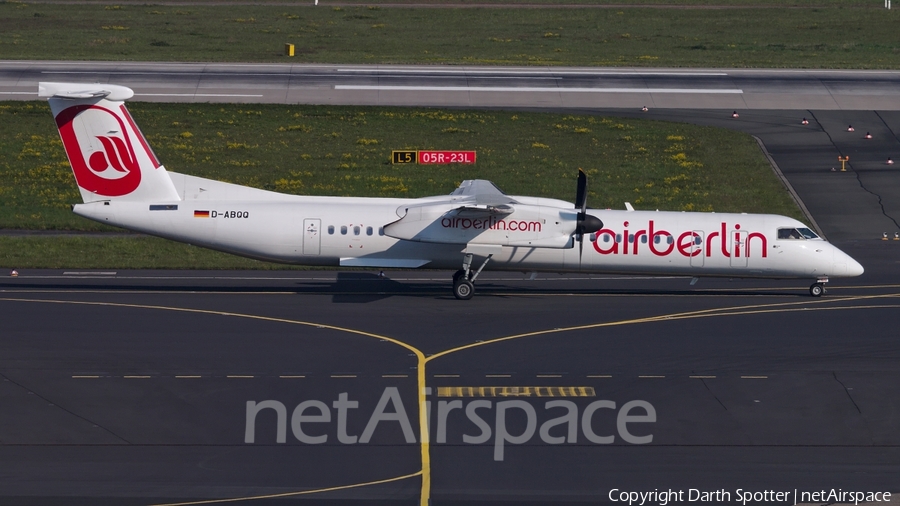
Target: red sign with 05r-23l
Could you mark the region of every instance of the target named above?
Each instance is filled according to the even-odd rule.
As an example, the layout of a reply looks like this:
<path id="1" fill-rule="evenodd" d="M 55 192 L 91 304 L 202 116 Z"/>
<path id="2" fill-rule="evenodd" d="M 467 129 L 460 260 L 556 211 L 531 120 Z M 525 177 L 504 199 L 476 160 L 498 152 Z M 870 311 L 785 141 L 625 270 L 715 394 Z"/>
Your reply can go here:
<path id="1" fill-rule="evenodd" d="M 476 160 L 476 151 L 428 151 L 420 150 L 417 154 L 417 162 L 420 164 L 449 164 L 453 163 L 474 164 Z"/>

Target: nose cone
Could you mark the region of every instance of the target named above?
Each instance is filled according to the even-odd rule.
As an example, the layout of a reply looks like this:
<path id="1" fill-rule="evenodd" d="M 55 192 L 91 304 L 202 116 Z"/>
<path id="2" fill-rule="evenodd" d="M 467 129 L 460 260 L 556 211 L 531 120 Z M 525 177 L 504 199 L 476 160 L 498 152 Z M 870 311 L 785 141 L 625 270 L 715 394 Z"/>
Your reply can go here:
<path id="1" fill-rule="evenodd" d="M 835 247 L 834 252 L 834 259 L 835 275 L 843 277 L 854 277 L 863 274 L 864 270 L 863 266 L 854 259 L 842 251 Z"/>
<path id="2" fill-rule="evenodd" d="M 863 266 L 853 259 L 848 256 L 848 260 L 847 275 L 852 277 L 853 276 L 858 276 L 864 273 L 864 269 Z"/>

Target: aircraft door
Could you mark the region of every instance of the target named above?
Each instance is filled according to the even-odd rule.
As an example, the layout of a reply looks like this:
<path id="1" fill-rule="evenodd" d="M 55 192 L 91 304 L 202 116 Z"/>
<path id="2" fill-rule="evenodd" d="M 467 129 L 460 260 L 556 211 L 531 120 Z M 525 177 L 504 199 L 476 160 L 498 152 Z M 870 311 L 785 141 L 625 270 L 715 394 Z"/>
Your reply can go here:
<path id="1" fill-rule="evenodd" d="M 748 255 L 746 249 L 747 245 L 748 231 L 733 230 L 731 233 L 731 253 L 730 262 L 732 267 L 748 267 Z"/>
<path id="2" fill-rule="evenodd" d="M 692 233 L 693 238 L 690 249 L 690 263 L 691 267 L 704 267 L 704 258 L 705 258 L 703 250 L 704 238 L 704 232 L 700 230 L 694 230 Z"/>
<path id="3" fill-rule="evenodd" d="M 303 255 L 320 255 L 321 235 L 321 220 L 308 218 L 303 221 L 304 236 L 303 234 Z"/>

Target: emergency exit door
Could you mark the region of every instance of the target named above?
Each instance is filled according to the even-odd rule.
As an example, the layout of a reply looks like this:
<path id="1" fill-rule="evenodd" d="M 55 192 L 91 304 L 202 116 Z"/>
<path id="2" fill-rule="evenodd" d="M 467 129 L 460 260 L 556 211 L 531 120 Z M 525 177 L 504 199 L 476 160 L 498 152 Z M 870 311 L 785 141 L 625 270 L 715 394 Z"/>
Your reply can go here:
<path id="1" fill-rule="evenodd" d="M 307 219 L 304 219 L 303 224 L 304 233 L 303 238 L 303 255 L 320 255 L 321 235 L 321 219 Z"/>

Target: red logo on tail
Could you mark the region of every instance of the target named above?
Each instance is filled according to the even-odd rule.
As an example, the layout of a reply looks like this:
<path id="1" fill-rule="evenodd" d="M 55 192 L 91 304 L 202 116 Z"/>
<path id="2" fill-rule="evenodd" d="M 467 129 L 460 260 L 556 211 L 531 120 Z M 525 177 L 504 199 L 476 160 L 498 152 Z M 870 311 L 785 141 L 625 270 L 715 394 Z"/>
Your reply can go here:
<path id="1" fill-rule="evenodd" d="M 81 188 L 103 196 L 115 197 L 129 194 L 139 186 L 141 179 L 141 171 L 124 123 L 113 111 L 93 105 L 77 105 L 62 111 L 56 118 L 62 140 L 78 184 Z M 86 116 L 79 119 L 84 128 L 80 128 L 82 135 L 81 142 L 76 132 L 76 117 L 82 114 Z M 91 130 L 102 130 L 105 135 L 98 135 Z M 83 147 L 82 142 L 89 144 Z"/>

